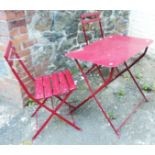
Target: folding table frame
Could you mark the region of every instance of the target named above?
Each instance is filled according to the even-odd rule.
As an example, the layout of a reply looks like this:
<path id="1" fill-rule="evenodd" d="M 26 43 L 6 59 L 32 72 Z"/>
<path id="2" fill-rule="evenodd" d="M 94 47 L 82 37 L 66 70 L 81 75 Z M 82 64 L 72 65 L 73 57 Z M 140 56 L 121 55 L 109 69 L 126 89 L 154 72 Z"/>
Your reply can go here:
<path id="1" fill-rule="evenodd" d="M 127 122 L 134 112 L 141 106 L 143 102 L 141 102 L 136 106 L 134 108 L 131 113 L 128 114 L 128 115 L 119 126 L 118 128 L 115 127 L 103 106 L 102 105 L 97 98 L 96 95 L 103 89 L 113 81 L 123 74 L 123 73 L 127 71 L 130 75 L 132 79 L 145 101 L 147 101 L 147 99 L 143 92 L 132 73 L 130 70 L 130 68 L 143 58 L 146 53 L 148 49 L 148 45 L 152 43 L 152 40 L 138 38 L 123 36 L 117 35 L 113 35 L 115 36 L 111 36 L 107 37 L 85 46 L 84 48 L 67 53 L 66 56 L 74 59 L 76 63 L 79 70 L 82 74 L 90 92 L 90 96 L 87 97 L 78 105 L 69 113 L 71 113 L 78 109 L 88 101 L 91 99 L 94 99 L 98 106 L 109 123 L 114 131 L 119 137 L 120 133 L 120 130 Z M 83 69 L 78 60 L 82 61 L 89 62 L 105 67 L 111 68 L 111 70 L 109 76 L 97 90 L 93 91 L 86 74 Z M 139 56 L 129 65 L 127 65 L 126 61 L 138 53 L 138 51 L 144 49 L 146 50 Z M 117 68 L 117 66 L 124 64 L 125 68 L 121 71 L 120 72 Z M 118 70 L 116 75 L 114 75 L 114 69 Z M 120 53 L 116 53 L 117 51 L 119 52 L 120 50 Z"/>
<path id="2" fill-rule="evenodd" d="M 60 72 L 56 72 L 50 75 L 46 75 L 34 78 L 30 72 L 28 70 L 26 66 L 20 57 L 17 53 L 15 47 L 13 46 L 11 40 L 8 44 L 4 57 L 6 60 L 16 78 L 23 89 L 30 99 L 31 98 L 38 106 L 32 115 L 32 118 L 35 114 L 37 118 L 37 115 L 38 111 L 42 108 L 49 112 L 50 114 L 32 138 L 33 141 L 41 132 L 47 125 L 49 121 L 54 117 L 52 116 L 57 116 L 58 118 L 74 128 L 78 130 L 80 130 L 80 128 L 74 123 L 74 119 L 73 122 L 72 122 L 64 117 L 60 114 L 58 112 L 62 106 L 63 105 L 65 104 L 69 107 L 74 108 L 74 106 L 67 102 L 67 100 L 75 89 L 76 89 L 72 76 L 69 70 L 62 71 Z M 23 71 L 27 76 L 33 82 L 35 90 L 35 93 L 33 94 L 30 92 L 26 84 L 19 74 L 18 73 L 17 69 L 14 65 L 14 60 L 17 60 L 20 66 L 22 67 Z M 52 107 L 45 104 L 47 100 L 52 97 L 56 97 L 61 102 L 53 109 Z M 64 97 L 62 99 L 61 95 L 62 96 Z"/>

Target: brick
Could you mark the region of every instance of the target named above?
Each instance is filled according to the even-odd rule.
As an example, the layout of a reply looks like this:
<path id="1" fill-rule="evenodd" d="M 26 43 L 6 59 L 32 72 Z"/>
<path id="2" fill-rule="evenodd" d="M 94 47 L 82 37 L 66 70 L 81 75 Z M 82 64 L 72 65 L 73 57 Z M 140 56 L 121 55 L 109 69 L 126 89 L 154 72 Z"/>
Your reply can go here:
<path id="1" fill-rule="evenodd" d="M 14 45 L 16 49 L 16 51 L 17 53 L 21 51 L 21 45 L 20 44 L 16 44 L 16 46 L 14 43 Z"/>
<path id="2" fill-rule="evenodd" d="M 10 33 L 11 36 L 16 36 L 20 34 L 19 28 L 15 28 L 11 30 Z"/>
<path id="3" fill-rule="evenodd" d="M 19 63 L 15 66 L 17 66 L 17 69 L 18 73 L 21 77 L 22 78 L 28 75 L 26 73 L 25 71 Z M 28 70 L 30 73 L 34 73 L 34 69 L 31 67 L 26 66 Z M 25 63 L 24 64 L 25 66 Z"/>
<path id="4" fill-rule="evenodd" d="M 18 66 L 17 72 L 18 70 L 18 74 L 19 74 L 21 79 L 23 79 L 23 82 L 32 81 L 32 80 L 28 75 L 26 72 L 20 65 L 20 68 L 18 64 L 17 68 Z M 31 69 L 27 68 L 31 75 L 32 74 L 35 72 Z"/>
<path id="5" fill-rule="evenodd" d="M 28 34 L 23 34 L 15 38 L 12 38 L 13 43 L 15 46 L 21 44 L 26 40 L 28 40 L 29 36 L 28 38 Z"/>
<path id="6" fill-rule="evenodd" d="M 25 17 L 25 15 L 24 11 L 5 11 L 7 19 L 8 20 L 17 20 Z"/>
<path id="7" fill-rule="evenodd" d="M 26 75 L 25 71 L 21 68 L 21 65 L 20 68 L 18 63 L 17 68 L 18 74 L 19 74 L 21 78 L 26 76 Z"/>
<path id="8" fill-rule="evenodd" d="M 25 12 L 23 11 L 18 11 L 17 10 L 16 15 L 17 18 L 15 19 L 19 18 L 17 19 L 21 18 L 25 18 Z"/>
<path id="9" fill-rule="evenodd" d="M 32 81 L 27 75 L 24 77 L 22 77 L 22 81 L 25 83 L 31 81 Z"/>
<path id="10" fill-rule="evenodd" d="M 23 43 L 23 47 L 26 48 L 31 46 L 37 42 L 36 40 L 31 40 L 29 41 L 29 40 Z"/>
<path id="11" fill-rule="evenodd" d="M 6 47 L 7 46 L 4 46 L 0 45 L 0 51 L 5 51 Z"/>
<path id="12" fill-rule="evenodd" d="M 26 25 L 22 26 L 20 28 L 20 33 L 27 33 L 28 31 Z"/>
<path id="13" fill-rule="evenodd" d="M 33 71 L 34 68 L 33 68 L 31 63 L 30 60 L 28 60 L 26 56 L 25 57 L 21 57 L 24 64 L 28 69 L 28 70 Z M 24 69 L 20 66 L 19 67 L 19 62 L 18 64 L 18 68 L 21 69 L 23 69 L 19 71 L 21 71 Z"/>
<path id="14" fill-rule="evenodd" d="M 27 16 L 31 16 L 35 14 L 35 10 L 27 10 L 26 12 Z"/>
<path id="15" fill-rule="evenodd" d="M 32 67 L 32 63 L 30 62 L 32 62 L 29 55 L 27 56 L 25 56 L 24 59 L 24 63 L 28 68 Z"/>
<path id="16" fill-rule="evenodd" d="M 16 19 L 16 13 L 15 12 L 17 11 L 5 11 L 5 13 L 8 21 L 9 20 Z"/>
<path id="17" fill-rule="evenodd" d="M 20 51 L 19 55 L 21 56 L 19 57 L 24 57 L 30 55 L 30 50 L 24 50 Z"/>
<path id="18" fill-rule="evenodd" d="M 28 40 L 29 38 L 28 34 L 21 34 L 23 35 L 19 35 L 21 36 L 19 37 L 21 41 Z"/>
<path id="19" fill-rule="evenodd" d="M 26 25 L 26 23 L 25 19 L 20 19 L 22 20 L 12 21 L 8 22 L 9 29 L 14 29 L 12 28 L 20 27 Z"/>
<path id="20" fill-rule="evenodd" d="M 13 10 L 12 11 L 8 10 L 9 11 L 0 11 L 0 51 L 4 51 L 6 47 L 5 47 L 10 39 L 10 37 L 15 47 L 17 52 L 21 58 L 24 58 L 24 63 L 32 75 L 33 74 L 36 72 L 32 66 L 32 60 L 30 54 L 30 50 L 28 49 L 27 48 L 33 45 L 36 41 L 34 40 L 29 40 L 28 31 L 26 23 L 26 19 L 29 19 L 29 22 L 31 22 L 32 15 L 36 12 L 32 10 L 28 11 L 28 16 L 25 16 L 25 12 L 27 11 L 19 10 L 21 11 Z M 33 85 L 30 78 L 29 77 L 25 77 L 27 76 L 19 62 L 20 61 L 15 61 L 15 63 L 16 69 L 21 78 L 23 78 L 24 81 L 30 90 L 33 90 Z M 21 87 L 21 91 L 24 103 L 25 104 L 28 98 L 22 88 Z"/>
<path id="21" fill-rule="evenodd" d="M 31 23 L 32 19 L 33 18 L 28 18 L 27 16 L 26 21 L 27 24 Z"/>
<path id="22" fill-rule="evenodd" d="M 25 82 L 26 86 L 30 89 L 28 90 L 32 90 L 34 86 L 34 83 L 31 79 Z"/>
<path id="23" fill-rule="evenodd" d="M 18 74 L 22 76 L 20 77 L 24 77 L 27 76 L 26 72 L 25 71 L 21 65 L 20 64 L 19 62 L 17 65 L 16 63 L 18 73 L 20 73 Z M 26 67 L 30 73 L 34 73 L 34 71 L 32 67 L 30 65 L 30 67 L 26 65 Z M 24 64 L 25 66 L 25 63 Z"/>

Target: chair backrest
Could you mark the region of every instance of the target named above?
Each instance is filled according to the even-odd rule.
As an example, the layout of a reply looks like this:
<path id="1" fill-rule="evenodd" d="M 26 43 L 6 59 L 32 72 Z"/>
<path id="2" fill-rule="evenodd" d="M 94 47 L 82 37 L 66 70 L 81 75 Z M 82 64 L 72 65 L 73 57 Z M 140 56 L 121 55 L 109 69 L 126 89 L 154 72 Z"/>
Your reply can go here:
<path id="1" fill-rule="evenodd" d="M 11 69 L 16 78 L 20 84 L 21 86 L 27 94 L 29 96 L 31 96 L 32 95 L 29 90 L 27 86 L 20 76 L 17 71 L 17 68 L 15 66 L 15 62 L 17 62 L 18 60 L 19 64 L 18 65 L 23 69 L 23 73 L 33 81 L 34 81 L 34 77 L 32 75 L 28 70 L 24 63 L 20 57 L 17 53 L 16 50 L 11 41 L 9 41 L 9 42 L 6 49 L 4 56 L 4 57 Z"/>
<path id="2" fill-rule="evenodd" d="M 104 32 L 102 28 L 101 20 L 100 16 L 100 12 L 96 12 L 92 13 L 88 13 L 82 14 L 80 16 L 81 20 L 82 28 L 84 35 L 87 46 L 89 41 L 88 36 L 86 31 L 88 31 L 86 27 L 87 26 L 93 23 L 99 23 L 97 24 L 99 27 L 100 33 L 100 37 L 104 38 Z"/>

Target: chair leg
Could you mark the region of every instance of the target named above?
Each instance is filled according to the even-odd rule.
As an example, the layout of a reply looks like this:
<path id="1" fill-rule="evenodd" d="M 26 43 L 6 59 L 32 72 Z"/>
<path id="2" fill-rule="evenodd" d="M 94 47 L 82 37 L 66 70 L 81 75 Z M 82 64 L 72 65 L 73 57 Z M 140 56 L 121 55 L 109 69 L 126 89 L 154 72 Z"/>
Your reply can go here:
<path id="1" fill-rule="evenodd" d="M 69 102 L 65 101 L 63 102 L 70 107 L 75 108 L 75 106 L 71 105 Z M 54 97 L 58 98 L 61 102 L 63 99 L 61 97 L 57 96 Z"/>
<path id="2" fill-rule="evenodd" d="M 36 114 L 36 129 L 38 129 L 38 111 Z"/>
<path id="3" fill-rule="evenodd" d="M 36 133 L 32 138 L 32 140 L 35 140 L 36 138 L 45 127 L 54 115 L 55 114 L 51 114 L 42 125 Z"/>
<path id="4" fill-rule="evenodd" d="M 120 131 L 121 129 L 127 122 L 132 116 L 135 112 L 136 114 L 136 112 L 138 109 L 138 107 L 139 109 L 141 105 L 142 107 L 143 102 L 142 101 L 138 103 L 134 108 L 127 116 L 119 126 L 117 129 L 117 131 Z"/>
<path id="5" fill-rule="evenodd" d="M 46 120 L 35 134 L 32 138 L 33 141 L 41 132 L 52 118 L 53 116 L 57 114 L 57 112 L 61 107 L 64 103 L 64 101 L 68 100 L 67 99 L 71 94 L 71 92 L 67 94 L 57 106 L 53 112 Z M 58 117 L 64 121 L 69 124 L 73 127 L 79 130 L 81 129 L 78 127 L 73 123 L 66 119 L 60 115 L 57 115 Z"/>
<path id="6" fill-rule="evenodd" d="M 70 112 L 66 115 L 70 115 L 72 120 L 73 124 L 75 124 L 75 120 L 72 114 L 70 114 L 71 109 L 70 108 L 72 107 L 68 106 L 68 111 Z"/>
<path id="7" fill-rule="evenodd" d="M 39 105 L 36 110 L 35 110 L 31 116 L 32 117 L 39 111 L 42 106 L 40 105 Z M 47 100 L 47 98 L 43 100 L 45 101 L 42 102 L 43 105 Z"/>
<path id="8" fill-rule="evenodd" d="M 42 108 L 45 108 L 48 112 L 56 114 L 54 115 L 56 116 L 61 120 L 75 128 L 75 129 L 80 130 L 82 130 L 80 128 L 68 120 L 63 117 L 59 114 L 57 113 L 52 109 L 51 109 L 37 100 L 35 98 L 34 100 L 37 104 L 42 106 Z"/>
<path id="9" fill-rule="evenodd" d="M 124 64 L 131 77 L 136 85 L 139 91 L 147 103 L 148 100 L 144 94 L 138 83 L 133 75 L 130 70 L 126 62 Z"/>

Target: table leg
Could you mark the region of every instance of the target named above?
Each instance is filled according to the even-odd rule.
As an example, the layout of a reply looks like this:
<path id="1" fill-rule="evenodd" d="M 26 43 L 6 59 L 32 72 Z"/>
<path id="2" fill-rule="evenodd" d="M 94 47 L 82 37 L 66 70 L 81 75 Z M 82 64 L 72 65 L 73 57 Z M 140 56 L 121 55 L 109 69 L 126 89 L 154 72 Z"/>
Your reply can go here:
<path id="1" fill-rule="evenodd" d="M 145 101 L 148 101 L 142 90 L 139 85 L 135 78 L 128 67 L 127 63 L 125 62 L 124 64 L 131 77 L 139 90 L 143 97 L 144 97 Z"/>
<path id="2" fill-rule="evenodd" d="M 88 79 L 83 70 L 81 66 L 78 61 L 79 60 L 75 60 L 77 65 L 79 69 L 82 74 L 82 76 L 83 76 L 86 83 L 90 92 L 97 104 L 100 109 L 107 120 L 116 134 L 117 135 L 119 136 L 119 134 L 115 127 L 111 121 L 110 118 L 104 109 L 101 104 L 96 97 L 89 83 Z M 111 76 L 112 78 L 113 71 L 113 67 L 112 69 L 110 77 Z"/>
<path id="3" fill-rule="evenodd" d="M 103 81 L 104 83 L 105 81 L 105 80 L 103 76 L 99 66 L 96 65 L 98 72 Z"/>
<path id="4" fill-rule="evenodd" d="M 131 117 L 138 109 L 138 107 L 139 109 L 142 104 L 143 104 L 142 100 L 141 102 L 137 104 L 134 108 L 127 116 L 122 122 L 117 129 L 117 131 L 120 131 L 121 129 L 127 122 Z"/>

